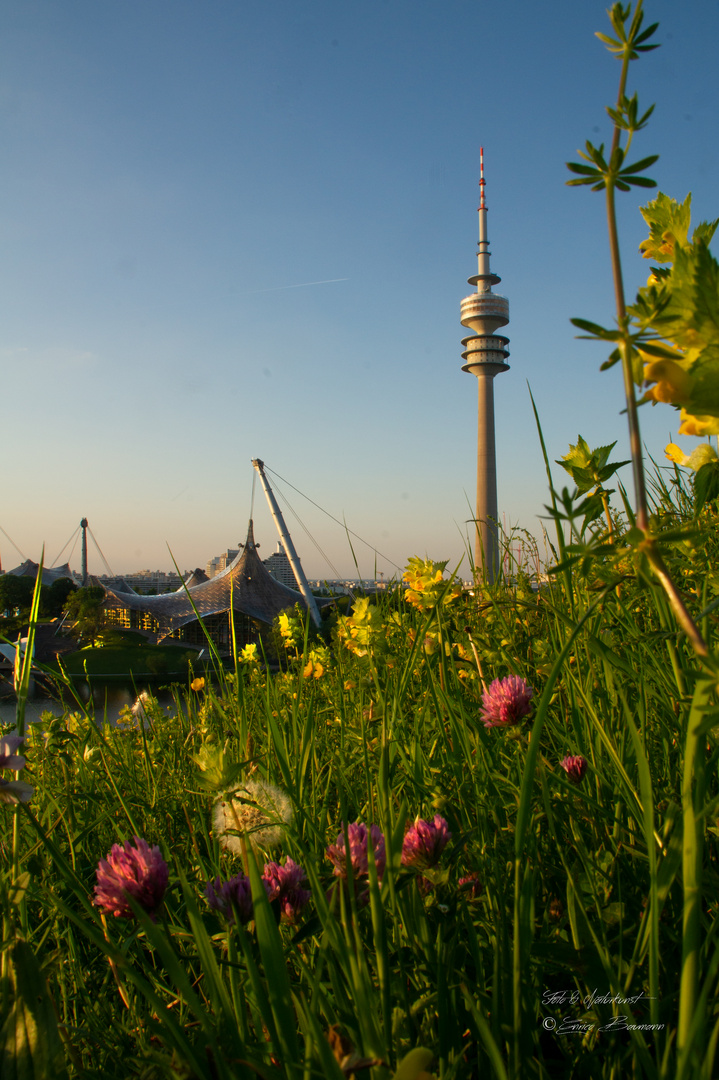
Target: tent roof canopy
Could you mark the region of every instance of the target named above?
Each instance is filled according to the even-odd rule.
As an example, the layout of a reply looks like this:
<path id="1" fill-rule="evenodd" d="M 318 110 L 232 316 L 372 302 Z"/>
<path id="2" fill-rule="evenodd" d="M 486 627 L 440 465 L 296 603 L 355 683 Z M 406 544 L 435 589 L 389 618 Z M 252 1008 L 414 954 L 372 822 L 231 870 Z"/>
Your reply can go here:
<path id="1" fill-rule="evenodd" d="M 106 609 L 141 611 L 150 615 L 158 622 L 158 641 L 195 619 L 224 612 L 233 609 L 261 622 L 271 623 L 276 615 L 297 603 L 306 606 L 301 594 L 275 580 L 268 572 L 258 554 L 254 538 L 253 523 L 250 519 L 246 542 L 234 560 L 225 570 L 208 580 L 173 593 L 154 596 L 124 593 L 111 587 L 106 587 Z"/>

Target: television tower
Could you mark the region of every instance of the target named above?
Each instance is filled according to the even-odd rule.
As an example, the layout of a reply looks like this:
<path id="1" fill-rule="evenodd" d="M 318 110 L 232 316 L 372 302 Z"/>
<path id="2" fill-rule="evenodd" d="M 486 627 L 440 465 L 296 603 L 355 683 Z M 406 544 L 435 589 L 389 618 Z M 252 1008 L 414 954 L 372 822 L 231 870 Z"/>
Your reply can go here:
<path id="1" fill-rule="evenodd" d="M 477 291 L 461 301 L 461 323 L 475 334 L 462 340 L 464 365 L 461 369 L 476 375 L 478 382 L 478 420 L 475 564 L 478 569 L 484 567 L 489 581 L 493 582 L 498 571 L 498 523 L 493 379 L 496 375 L 510 369 L 507 363 L 509 339 L 495 332 L 509 323 L 509 303 L 507 298 L 492 291 L 492 286 L 498 284 L 502 278 L 490 272 L 483 153 L 483 147 L 480 151 L 478 273 L 467 282 L 477 286 Z"/>

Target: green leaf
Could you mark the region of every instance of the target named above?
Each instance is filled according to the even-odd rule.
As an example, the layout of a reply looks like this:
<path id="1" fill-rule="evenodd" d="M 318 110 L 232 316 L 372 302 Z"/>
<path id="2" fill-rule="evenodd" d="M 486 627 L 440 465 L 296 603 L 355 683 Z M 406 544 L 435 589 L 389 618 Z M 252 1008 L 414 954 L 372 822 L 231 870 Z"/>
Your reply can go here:
<path id="1" fill-rule="evenodd" d="M 44 975 L 32 950 L 26 942 L 19 940 L 10 949 L 11 973 L 15 991 L 14 1003 L 0 1031 L 0 1074 L 4 1080 L 61 1080 L 68 1075 L 59 1058 L 62 1050 L 55 1012 Z"/>
<path id="2" fill-rule="evenodd" d="M 568 162 L 566 167 L 572 172 L 594 178 L 599 177 L 601 174 L 597 168 L 587 165 L 583 165 L 580 163 Z"/>
<path id="3" fill-rule="evenodd" d="M 643 341 L 638 343 L 638 346 L 643 352 L 661 359 L 668 359 L 675 360 L 679 359 L 676 351 L 654 341 Z"/>
<path id="4" fill-rule="evenodd" d="M 691 213 L 691 193 L 682 204 L 660 191 L 655 199 L 639 210 L 650 228 L 650 237 L 639 246 L 645 258 L 653 258 L 662 263 L 668 261 L 666 248 L 667 234 L 675 241 L 686 243 Z"/>
<path id="5" fill-rule="evenodd" d="M 700 239 L 696 246 L 696 259 L 694 276 L 695 292 L 695 306 L 693 325 L 709 342 L 719 343 L 719 264 L 712 255 L 704 241 Z"/>
<path id="6" fill-rule="evenodd" d="M 653 188 L 657 186 L 657 182 L 650 178 L 637 176 L 625 176 L 622 174 L 623 179 L 627 185 L 638 186 L 648 188 Z M 622 190 L 628 190 L 628 186 L 627 188 L 622 188 Z M 620 186 L 620 182 L 618 180 L 618 186 Z"/>
<path id="7" fill-rule="evenodd" d="M 248 868 L 251 885 L 257 939 L 267 980 L 267 991 L 276 1026 L 277 1036 L 282 1059 L 290 1071 L 300 1076 L 302 1070 L 302 1058 L 297 1040 L 297 1023 L 293 1007 L 291 988 L 280 933 L 262 881 L 253 850 L 248 848 Z"/>
<path id="8" fill-rule="evenodd" d="M 621 146 L 617 145 L 612 152 L 609 164 L 609 168 L 614 172 L 619 171 L 624 160 L 624 151 Z"/>
<path id="9" fill-rule="evenodd" d="M 600 365 L 600 371 L 608 370 L 621 360 L 621 355 L 618 349 L 616 349 L 610 354 L 609 358 Z"/>
<path id="10" fill-rule="evenodd" d="M 205 979 L 205 992 L 212 1005 L 212 1011 L 218 1024 L 221 1048 L 235 1057 L 246 1056 L 246 1051 L 241 1038 L 239 1025 L 233 1009 L 228 986 L 223 979 L 217 962 L 212 942 L 201 918 L 194 893 L 190 888 L 178 862 L 176 866 L 186 906 L 193 937 Z"/>
<path id="11" fill-rule="evenodd" d="M 652 165 L 659 159 L 659 155 L 652 155 L 631 164 L 627 166 L 621 171 L 620 175 L 625 178 L 625 174 L 629 173 L 632 174 L 644 171 L 644 170 Z"/>
<path id="12" fill-rule="evenodd" d="M 619 469 L 631 463 L 631 458 L 623 461 L 611 464 L 601 469 L 599 474 L 602 483 L 611 477 Z"/>
<path id="13" fill-rule="evenodd" d="M 692 235 L 692 242 L 703 241 L 707 246 L 711 241 L 716 229 L 719 224 L 719 218 L 711 222 L 703 222 L 697 225 Z"/>
<path id="14" fill-rule="evenodd" d="M 597 31 L 594 35 L 601 41 L 612 49 L 622 48 L 622 43 L 602 33 Z"/>
<path id="15" fill-rule="evenodd" d="M 23 899 L 30 881 L 31 876 L 29 872 L 25 871 L 17 877 L 17 879 L 9 885 L 8 892 L 8 899 L 11 904 L 15 905 L 19 905 Z"/>
<path id="16" fill-rule="evenodd" d="M 660 24 L 656 22 L 652 24 L 644 31 L 635 38 L 635 48 L 638 48 L 640 44 L 645 41 L 654 34 Z M 651 46 L 646 46 L 639 51 L 648 51 L 660 47 L 660 43 L 656 43 Z"/>
<path id="17" fill-rule="evenodd" d="M 566 182 L 566 186 L 577 186 L 593 184 L 595 179 L 592 177 L 588 177 L 583 179 L 575 179 Z M 591 190 L 600 190 L 604 185 L 604 179 L 600 183 L 595 185 Z"/>
<path id="18" fill-rule="evenodd" d="M 695 500 L 695 515 L 699 514 L 706 504 L 719 498 L 719 462 L 709 462 L 701 467 L 696 474 L 694 482 Z"/>
<path id="19" fill-rule="evenodd" d="M 591 457 L 599 469 L 604 468 L 608 460 L 610 454 L 616 444 L 616 441 L 611 444 L 596 448 L 592 452 Z M 620 466 L 618 465 L 613 468 L 617 468 Z"/>
<path id="20" fill-rule="evenodd" d="M 621 332 L 617 330 L 610 330 L 587 320 L 577 318 L 573 318 L 569 321 L 578 328 L 584 330 L 594 338 L 596 339 L 612 341 L 619 340 L 621 336 Z"/>

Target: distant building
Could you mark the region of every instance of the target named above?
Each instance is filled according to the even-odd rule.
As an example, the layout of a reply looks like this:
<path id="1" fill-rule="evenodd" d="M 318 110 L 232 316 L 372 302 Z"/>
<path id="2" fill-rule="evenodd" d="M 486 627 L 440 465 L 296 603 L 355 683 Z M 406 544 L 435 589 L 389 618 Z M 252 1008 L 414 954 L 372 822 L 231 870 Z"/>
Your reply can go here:
<path id="1" fill-rule="evenodd" d="M 237 557 L 239 553 L 239 549 L 231 549 L 227 548 L 226 552 L 209 560 L 206 567 L 206 573 L 208 578 L 212 578 L 226 569 Z"/>
<path id="2" fill-rule="evenodd" d="M 161 594 L 176 591 L 182 584 L 182 578 L 176 573 L 169 573 L 157 570 L 157 571 L 144 570 L 128 575 L 124 575 L 124 580 L 137 594 Z"/>
<path id="3" fill-rule="evenodd" d="M 49 568 L 44 566 L 42 573 L 42 585 L 51 585 L 59 579 L 66 578 L 79 586 L 80 582 L 78 575 L 74 573 L 67 563 L 61 566 Z M 8 576 L 37 578 L 39 564 L 28 559 L 19 566 L 7 571 Z"/>
<path id="4" fill-rule="evenodd" d="M 262 562 L 271 576 L 282 584 L 292 588 L 296 588 L 296 581 L 288 558 L 279 540 L 277 546 L 277 551 Z"/>
<path id="5" fill-rule="evenodd" d="M 261 624 L 270 624 L 277 613 L 305 602 L 300 593 L 271 577 L 257 553 L 251 520 L 246 542 L 228 567 L 208 580 L 171 594 L 152 596 L 120 591 L 116 588 L 106 587 L 105 611 L 108 622 L 127 628 L 146 631 L 153 641 L 159 642 L 169 637 L 197 646 L 206 645 L 205 633 L 209 633 L 215 644 L 223 652 L 228 652 L 232 641 L 230 614 L 232 609 L 235 641 L 239 646 L 257 640 Z"/>

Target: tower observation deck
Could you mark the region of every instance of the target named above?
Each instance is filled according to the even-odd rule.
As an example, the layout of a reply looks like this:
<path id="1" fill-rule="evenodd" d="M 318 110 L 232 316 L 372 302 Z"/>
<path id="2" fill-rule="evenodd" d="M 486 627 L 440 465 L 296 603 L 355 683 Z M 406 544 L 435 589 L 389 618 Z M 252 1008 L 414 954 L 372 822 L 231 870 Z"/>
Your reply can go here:
<path id="1" fill-rule="evenodd" d="M 462 369 L 475 375 L 478 380 L 477 502 L 476 507 L 475 564 L 478 569 L 484 568 L 489 580 L 494 581 L 498 568 L 498 523 L 493 382 L 494 376 L 510 369 L 507 363 L 509 339 L 496 332 L 509 323 L 509 300 L 504 296 L 492 291 L 492 287 L 501 281 L 499 276 L 491 272 L 487 222 L 483 152 L 483 147 L 480 151 L 480 188 L 478 260 L 478 274 L 468 279 L 468 284 L 476 286 L 476 291 L 463 299 L 460 306 L 460 317 L 462 325 L 473 331 L 473 335 L 462 340 L 464 362 Z"/>

